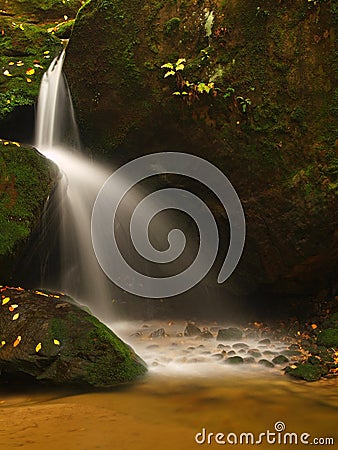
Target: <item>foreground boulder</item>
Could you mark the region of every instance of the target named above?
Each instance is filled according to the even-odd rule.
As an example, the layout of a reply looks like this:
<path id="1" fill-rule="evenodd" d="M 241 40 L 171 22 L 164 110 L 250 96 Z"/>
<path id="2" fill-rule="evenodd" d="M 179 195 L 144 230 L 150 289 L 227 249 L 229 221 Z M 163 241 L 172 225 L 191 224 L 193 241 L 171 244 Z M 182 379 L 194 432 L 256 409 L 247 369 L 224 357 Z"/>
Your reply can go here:
<path id="1" fill-rule="evenodd" d="M 73 302 L 67 296 L 36 291 L 27 291 L 20 288 L 4 287 L 0 289 L 1 295 L 0 306 L 1 310 L 0 319 L 0 371 L 2 381 L 19 379 L 49 383 L 53 385 L 76 386 L 87 388 L 108 388 L 123 383 L 132 381 L 146 372 L 145 363 L 136 355 L 132 349 L 118 338 L 112 331 L 93 316 L 82 309 Z"/>

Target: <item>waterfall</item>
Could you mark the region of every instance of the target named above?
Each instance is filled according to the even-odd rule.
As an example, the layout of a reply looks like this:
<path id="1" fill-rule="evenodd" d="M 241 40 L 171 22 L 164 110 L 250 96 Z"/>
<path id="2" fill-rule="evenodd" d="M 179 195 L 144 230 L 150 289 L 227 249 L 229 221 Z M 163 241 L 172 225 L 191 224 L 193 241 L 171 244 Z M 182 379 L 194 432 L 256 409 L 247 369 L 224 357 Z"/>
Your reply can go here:
<path id="1" fill-rule="evenodd" d="M 43 286 L 47 288 L 60 291 L 74 297 L 81 302 L 89 306 L 95 314 L 101 318 L 111 314 L 112 288 L 111 284 L 98 265 L 92 246 L 90 231 L 91 212 L 97 193 L 110 173 L 98 164 L 93 162 L 81 153 L 80 142 L 69 89 L 62 70 L 65 54 L 65 49 L 52 63 L 42 79 L 38 101 L 36 128 L 35 132 L 36 148 L 44 155 L 55 162 L 59 167 L 62 175 L 59 187 L 60 199 L 62 203 L 60 228 L 61 240 L 61 267 L 60 274 L 53 286 Z"/>

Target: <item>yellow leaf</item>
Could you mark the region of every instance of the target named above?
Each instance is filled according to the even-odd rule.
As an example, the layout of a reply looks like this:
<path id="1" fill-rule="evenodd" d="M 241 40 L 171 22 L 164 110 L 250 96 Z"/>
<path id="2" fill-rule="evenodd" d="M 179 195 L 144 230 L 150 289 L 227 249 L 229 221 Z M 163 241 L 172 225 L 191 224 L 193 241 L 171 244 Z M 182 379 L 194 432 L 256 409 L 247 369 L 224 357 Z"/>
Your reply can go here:
<path id="1" fill-rule="evenodd" d="M 42 346 L 41 342 L 37 344 L 35 350 L 37 353 L 41 350 Z"/>
<path id="2" fill-rule="evenodd" d="M 13 347 L 17 347 L 21 341 L 21 336 L 18 336 L 16 340 L 14 341 L 13 346 Z"/>
<path id="3" fill-rule="evenodd" d="M 31 83 L 33 81 L 29 78 L 26 78 L 27 83 Z"/>
<path id="4" fill-rule="evenodd" d="M 12 319 L 13 321 L 18 319 L 20 314 L 18 313 L 16 313 L 13 317 Z"/>
<path id="5" fill-rule="evenodd" d="M 10 77 L 14 76 L 7 70 L 6 69 L 3 73 L 3 75 Z"/>
<path id="6" fill-rule="evenodd" d="M 56 339 L 53 340 L 54 344 L 59 346 L 60 345 L 60 341 Z"/>
<path id="7" fill-rule="evenodd" d="M 18 67 L 20 67 L 24 65 L 25 64 L 21 61 L 18 61 L 17 64 Z"/>
<path id="8" fill-rule="evenodd" d="M 14 309 L 18 308 L 18 305 L 17 304 L 13 304 L 10 306 Z"/>
<path id="9" fill-rule="evenodd" d="M 17 142 L 12 142 L 12 144 L 13 144 L 20 148 L 20 144 Z"/>
<path id="10" fill-rule="evenodd" d="M 44 55 L 48 55 L 50 52 L 51 51 L 46 51 L 45 50 Z"/>
<path id="11" fill-rule="evenodd" d="M 7 64 L 10 66 L 14 65 L 14 61 L 13 63 L 12 61 Z"/>
<path id="12" fill-rule="evenodd" d="M 22 24 L 20 24 L 19 28 L 22 30 L 24 30 L 24 28 Z"/>
<path id="13" fill-rule="evenodd" d="M 8 141 L 6 141 L 2 143 L 6 146 L 10 144 L 10 142 Z M 4 304 L 3 302 L 2 304 Z"/>
<path id="14" fill-rule="evenodd" d="M 4 347 L 6 343 L 6 341 L 1 341 L 1 347 L 0 348 Z"/>
<path id="15" fill-rule="evenodd" d="M 10 300 L 10 298 L 9 297 L 5 297 L 2 301 L 2 305 L 3 305 L 7 304 Z M 6 143 L 3 144 L 8 145 Z"/>
<path id="16" fill-rule="evenodd" d="M 46 294 L 40 291 L 35 291 L 35 293 L 42 296 L 49 297 L 48 294 Z"/>
<path id="17" fill-rule="evenodd" d="M 35 73 L 35 69 L 31 68 L 29 68 L 28 70 L 27 68 L 26 75 L 33 75 Z"/>

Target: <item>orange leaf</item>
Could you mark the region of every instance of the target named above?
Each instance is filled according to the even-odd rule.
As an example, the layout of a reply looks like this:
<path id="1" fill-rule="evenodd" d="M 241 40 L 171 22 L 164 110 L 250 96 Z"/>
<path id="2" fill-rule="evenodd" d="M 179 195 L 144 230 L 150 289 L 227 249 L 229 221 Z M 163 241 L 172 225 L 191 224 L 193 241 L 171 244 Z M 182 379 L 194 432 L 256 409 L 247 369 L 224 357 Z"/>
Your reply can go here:
<path id="1" fill-rule="evenodd" d="M 21 341 L 21 336 L 18 336 L 14 343 L 13 342 L 13 347 L 17 347 Z"/>

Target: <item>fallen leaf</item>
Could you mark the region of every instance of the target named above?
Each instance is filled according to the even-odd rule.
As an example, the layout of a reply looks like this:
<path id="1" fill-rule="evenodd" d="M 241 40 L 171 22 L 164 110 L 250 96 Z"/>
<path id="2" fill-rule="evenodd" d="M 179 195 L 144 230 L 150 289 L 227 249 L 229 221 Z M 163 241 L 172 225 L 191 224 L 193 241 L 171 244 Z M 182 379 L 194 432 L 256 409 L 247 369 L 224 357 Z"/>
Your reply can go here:
<path id="1" fill-rule="evenodd" d="M 30 68 L 26 70 L 26 75 L 33 75 L 35 73 L 35 69 L 31 68 Z"/>
<path id="2" fill-rule="evenodd" d="M 10 300 L 10 298 L 9 297 L 5 297 L 2 301 L 2 305 L 3 305 L 7 304 Z M 5 143 L 4 143 L 5 145 L 7 144 Z"/>
<path id="3" fill-rule="evenodd" d="M 45 50 L 44 55 L 48 55 L 50 52 L 51 51 L 46 51 Z"/>
<path id="4" fill-rule="evenodd" d="M 16 313 L 13 317 L 12 319 L 13 321 L 18 319 L 20 314 L 18 313 Z"/>
<path id="5" fill-rule="evenodd" d="M 54 344 L 59 346 L 60 345 L 60 341 L 56 339 L 53 340 Z"/>
<path id="6" fill-rule="evenodd" d="M 3 75 L 10 77 L 14 76 L 7 70 L 6 69 L 3 73 Z"/>
<path id="7" fill-rule="evenodd" d="M 0 348 L 4 347 L 4 346 L 6 343 L 6 341 L 1 341 L 1 347 Z"/>
<path id="8" fill-rule="evenodd" d="M 315 324 L 311 324 L 311 328 L 314 330 L 319 327 Z"/>
<path id="9" fill-rule="evenodd" d="M 21 336 L 18 336 L 16 340 L 14 341 L 13 346 L 13 347 L 17 347 L 21 341 Z"/>
<path id="10" fill-rule="evenodd" d="M 49 297 L 49 295 L 44 293 L 40 291 L 35 291 L 35 293 L 42 296 Z"/>
<path id="11" fill-rule="evenodd" d="M 18 68 L 19 67 L 24 65 L 24 62 L 20 61 L 18 61 L 17 64 Z"/>
<path id="12" fill-rule="evenodd" d="M 41 342 L 37 344 L 35 350 L 37 353 L 41 350 L 42 346 Z"/>
<path id="13" fill-rule="evenodd" d="M 27 83 L 31 83 L 33 81 L 29 78 L 26 78 Z"/>
<path id="14" fill-rule="evenodd" d="M 11 61 L 11 62 L 8 63 L 9 66 L 11 66 L 15 64 L 15 63 Z"/>

